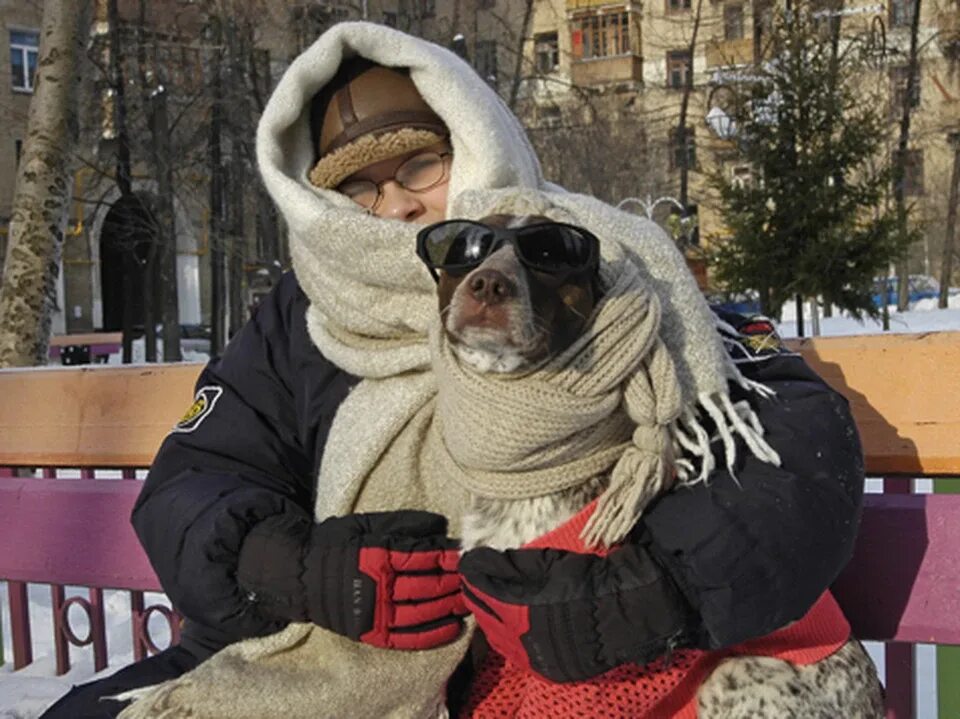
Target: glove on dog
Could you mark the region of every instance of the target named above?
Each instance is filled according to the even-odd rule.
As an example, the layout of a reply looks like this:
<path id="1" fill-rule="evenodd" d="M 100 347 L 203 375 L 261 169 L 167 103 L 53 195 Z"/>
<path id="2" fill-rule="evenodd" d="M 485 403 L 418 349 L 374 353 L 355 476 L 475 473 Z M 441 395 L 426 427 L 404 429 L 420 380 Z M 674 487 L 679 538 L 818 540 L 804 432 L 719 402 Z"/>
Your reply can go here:
<path id="1" fill-rule="evenodd" d="M 355 640 L 379 647 L 401 649 L 425 649 L 452 641 L 460 634 L 464 609 L 456 567 L 459 554 L 456 543 L 446 537 L 447 521 L 442 516 L 422 511 L 385 512 L 330 518 L 316 525 L 304 516 L 276 515 L 256 524 L 245 539 L 239 558 L 237 578 L 242 591 L 264 616 L 285 621 L 308 621 Z"/>
<path id="2" fill-rule="evenodd" d="M 583 681 L 624 663 L 648 663 L 689 639 L 692 610 L 676 586 L 641 544 L 626 544 L 604 557 L 552 549 L 522 549 L 500 552 L 484 547 L 466 552 L 460 562 L 466 603 L 491 646 L 510 661 L 556 682 Z"/>

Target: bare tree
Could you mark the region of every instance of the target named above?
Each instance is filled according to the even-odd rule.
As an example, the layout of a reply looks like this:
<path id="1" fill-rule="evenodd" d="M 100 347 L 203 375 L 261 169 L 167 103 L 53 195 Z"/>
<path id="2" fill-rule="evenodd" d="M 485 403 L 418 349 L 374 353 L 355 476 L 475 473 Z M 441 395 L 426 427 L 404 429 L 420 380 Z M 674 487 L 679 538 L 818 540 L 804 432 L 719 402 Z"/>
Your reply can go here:
<path id="1" fill-rule="evenodd" d="M 75 99 L 82 4 L 76 0 L 46 0 L 44 7 L 35 92 L 30 102 L 27 134 L 14 195 L 9 241 L 0 296 L 0 367 L 46 365 L 63 235 L 63 222 L 70 198 L 70 162 L 67 146 L 78 125 Z"/>
<path id="2" fill-rule="evenodd" d="M 942 259 L 940 279 L 940 290 L 938 300 L 938 307 L 943 309 L 948 307 L 948 298 L 952 275 L 952 266 L 956 240 L 958 201 L 958 195 L 960 195 L 960 132 L 953 132 L 949 136 L 954 149 L 953 167 L 949 190 L 945 235 L 942 253 Z"/>
<path id="3" fill-rule="evenodd" d="M 910 135 L 911 116 L 917 91 L 917 84 L 919 73 L 919 50 L 918 45 L 921 8 L 921 0 L 913 0 L 913 6 L 910 30 L 910 46 L 908 58 L 906 87 L 903 96 L 899 126 L 899 136 L 893 164 L 893 187 L 897 216 L 898 229 L 903 240 L 908 237 L 907 217 L 908 213 L 905 196 L 906 167 L 908 159 L 908 150 Z M 909 296 L 909 259 L 906 255 L 897 267 L 898 283 L 898 296 L 897 301 L 898 311 L 904 311 L 908 308 Z"/>

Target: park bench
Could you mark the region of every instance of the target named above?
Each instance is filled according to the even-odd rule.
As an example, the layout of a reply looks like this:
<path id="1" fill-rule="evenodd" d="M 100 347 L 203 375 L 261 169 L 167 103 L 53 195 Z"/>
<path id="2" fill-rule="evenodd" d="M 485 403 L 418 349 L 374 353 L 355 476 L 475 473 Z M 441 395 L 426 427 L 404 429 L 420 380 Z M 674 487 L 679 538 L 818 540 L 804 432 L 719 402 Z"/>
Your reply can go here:
<path id="1" fill-rule="evenodd" d="M 176 642 L 177 616 L 166 606 L 144 607 L 143 592 L 160 589 L 128 523 L 139 486 L 137 471 L 147 467 L 161 439 L 189 405 L 198 364 L 0 370 L 0 580 L 8 581 L 14 668 L 22 668 L 32 661 L 26 583 L 51 584 L 58 673 L 68 670 L 70 645 L 92 645 L 97 669 L 107 665 L 102 596 L 104 588 L 130 590 L 135 658 L 157 650 L 145 627 L 151 611 L 167 616 Z M 960 644 L 960 521 L 960 469 L 960 331 L 917 335 L 865 336 L 803 340 L 791 343 L 830 384 L 850 399 L 864 443 L 868 476 L 884 478 L 884 494 L 868 495 L 854 559 L 833 587 L 859 638 L 885 641 L 888 717 L 914 717 L 914 647 L 920 643 L 938 644 L 940 717 L 960 716 L 957 706 L 960 669 L 955 645 Z M 90 635 L 77 638 L 69 623 L 68 611 L 73 604 L 83 607 L 89 616 Z M 936 494 L 912 494 L 913 478 L 935 477 Z M 65 597 L 64 585 L 89 587 L 88 596 Z M 80 471 L 78 480 L 54 479 L 65 467 Z M 120 470 L 123 479 L 100 479 L 103 469 Z"/>

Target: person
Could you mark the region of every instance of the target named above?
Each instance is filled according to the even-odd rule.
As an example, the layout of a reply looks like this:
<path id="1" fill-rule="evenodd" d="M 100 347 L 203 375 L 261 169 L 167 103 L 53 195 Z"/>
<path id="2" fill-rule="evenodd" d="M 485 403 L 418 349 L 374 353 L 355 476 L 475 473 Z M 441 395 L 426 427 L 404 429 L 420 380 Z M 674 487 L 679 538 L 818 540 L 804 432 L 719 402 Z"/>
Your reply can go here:
<path id="1" fill-rule="evenodd" d="M 415 256 L 413 236 L 420 226 L 473 211 L 492 196 L 550 192 L 559 204 L 575 197 L 546 182 L 519 122 L 468 65 L 444 49 L 388 28 L 365 23 L 340 23 L 291 65 L 275 91 L 258 129 L 258 161 L 267 186 L 290 228 L 294 271 L 286 274 L 227 348 L 204 368 L 197 382 L 197 402 L 161 445 L 131 519 L 169 598 L 184 616 L 180 643 L 99 681 L 71 689 L 43 717 L 114 717 L 129 703 L 123 693 L 178 678 L 240 640 L 273 635 L 294 623 L 314 625 L 378 651 L 443 647 L 460 640 L 464 609 L 457 570 L 454 518 L 466 495 L 444 480 L 409 478 L 417 469 L 417 452 L 402 445 L 407 436 L 429 426 L 433 380 L 422 338 L 436 308 L 432 281 Z M 696 351 L 725 346 L 736 367 L 728 396 L 749 405 L 779 461 L 758 456 L 735 431 L 700 458 L 709 475 L 675 488 L 646 510 L 622 546 L 646 572 L 642 583 L 626 572 L 602 590 L 628 597 L 632 611 L 615 617 L 612 633 L 629 638 L 606 660 L 597 660 L 597 637 L 581 636 L 561 648 L 579 669 L 560 680 L 600 674 L 619 662 L 647 662 L 682 647 L 720 648 L 770 633 L 805 614 L 849 560 L 858 525 L 864 477 L 859 440 L 846 402 L 779 342 L 768 320 L 719 312 L 713 335 Z M 535 608 L 540 588 L 556 585 L 540 549 L 498 555 L 514 569 L 509 581 L 496 559 L 473 564 L 467 582 L 500 572 L 502 599 Z M 581 197 L 587 219 L 613 217 L 656 243 L 664 236 L 653 224 Z M 666 302 L 682 317 L 697 310 L 690 278 L 671 275 Z M 707 431 L 720 431 L 722 411 L 704 422 Z M 776 393 L 774 400 L 750 390 L 759 383 Z M 599 606 L 588 595 L 571 613 Z M 450 703 L 465 686 L 458 680 L 450 682 Z M 600 574 L 608 557 L 590 556 Z M 470 674 L 465 661 L 456 677 Z M 562 592 L 546 599 L 563 603 Z"/>

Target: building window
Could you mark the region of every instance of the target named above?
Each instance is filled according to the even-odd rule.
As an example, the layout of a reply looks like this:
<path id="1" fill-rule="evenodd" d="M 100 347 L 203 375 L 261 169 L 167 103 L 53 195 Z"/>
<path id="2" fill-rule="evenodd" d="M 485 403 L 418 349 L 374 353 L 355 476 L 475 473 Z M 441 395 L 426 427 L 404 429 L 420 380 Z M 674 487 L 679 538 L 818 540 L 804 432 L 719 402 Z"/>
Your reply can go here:
<path id="1" fill-rule="evenodd" d="M 676 127 L 671 130 L 670 139 L 670 164 L 672 170 L 676 170 L 682 167 L 693 168 L 696 166 L 696 152 L 695 133 L 694 128 L 688 127 L 682 128 Z"/>
<path id="2" fill-rule="evenodd" d="M 383 12 L 383 24 L 389 27 L 397 27 L 397 12 Z"/>
<path id="3" fill-rule="evenodd" d="M 765 51 L 765 45 L 767 42 L 767 38 L 771 37 L 774 21 L 774 15 L 775 11 L 771 0 L 754 0 L 753 9 L 753 30 L 754 40 L 755 60 L 759 61 Z"/>
<path id="4" fill-rule="evenodd" d="M 924 194 L 924 158 L 922 149 L 906 150 L 904 161 L 903 192 L 905 196 L 915 196 Z M 894 152 L 894 159 L 896 159 L 899 152 Z"/>
<path id="5" fill-rule="evenodd" d="M 574 59 L 582 60 L 630 54 L 629 23 L 629 13 L 618 10 L 599 14 L 580 15 L 574 18 L 572 25 L 571 38 Z"/>
<path id="6" fill-rule="evenodd" d="M 22 154 L 23 144 L 22 140 L 17 139 L 15 142 L 15 169 L 18 169 Z"/>
<path id="7" fill-rule="evenodd" d="M 562 116 L 560 108 L 554 105 L 547 105 L 539 108 L 537 112 L 538 124 L 539 128 L 556 128 L 560 127 L 562 120 Z"/>
<path id="8" fill-rule="evenodd" d="M 724 39 L 727 41 L 744 39 L 744 18 L 743 5 L 738 4 L 724 5 Z"/>
<path id="9" fill-rule="evenodd" d="M 476 42 L 476 56 L 475 67 L 479 75 L 491 84 L 497 83 L 497 45 L 495 41 L 491 40 L 481 40 Z"/>
<path id="10" fill-rule="evenodd" d="M 904 104 L 907 99 L 907 87 L 909 76 L 909 67 L 905 65 L 889 67 L 890 87 L 890 117 L 898 118 L 902 115 Z M 920 70 L 918 65 L 914 79 L 913 91 L 909 99 L 909 107 L 914 108 L 920 105 Z"/>
<path id="11" fill-rule="evenodd" d="M 681 89 L 685 87 L 692 70 L 691 65 L 691 59 L 689 51 L 672 51 L 667 53 L 667 84 L 669 88 L 677 89 Z"/>
<path id="12" fill-rule="evenodd" d="M 552 73 L 559 66 L 558 32 L 549 32 L 535 35 L 534 42 L 535 63 L 537 72 L 544 74 Z"/>
<path id="13" fill-rule="evenodd" d="M 39 32 L 26 31 L 10 30 L 10 51 L 12 86 L 15 90 L 32 92 L 34 88 L 34 81 L 37 64 L 39 45 Z"/>
<path id="14" fill-rule="evenodd" d="M 890 0 L 889 11 L 889 22 L 892 27 L 907 27 L 911 25 L 915 6 L 915 0 Z"/>
<path id="15" fill-rule="evenodd" d="M 666 0 L 666 9 L 668 13 L 677 13 L 691 10 L 691 0 Z"/>

